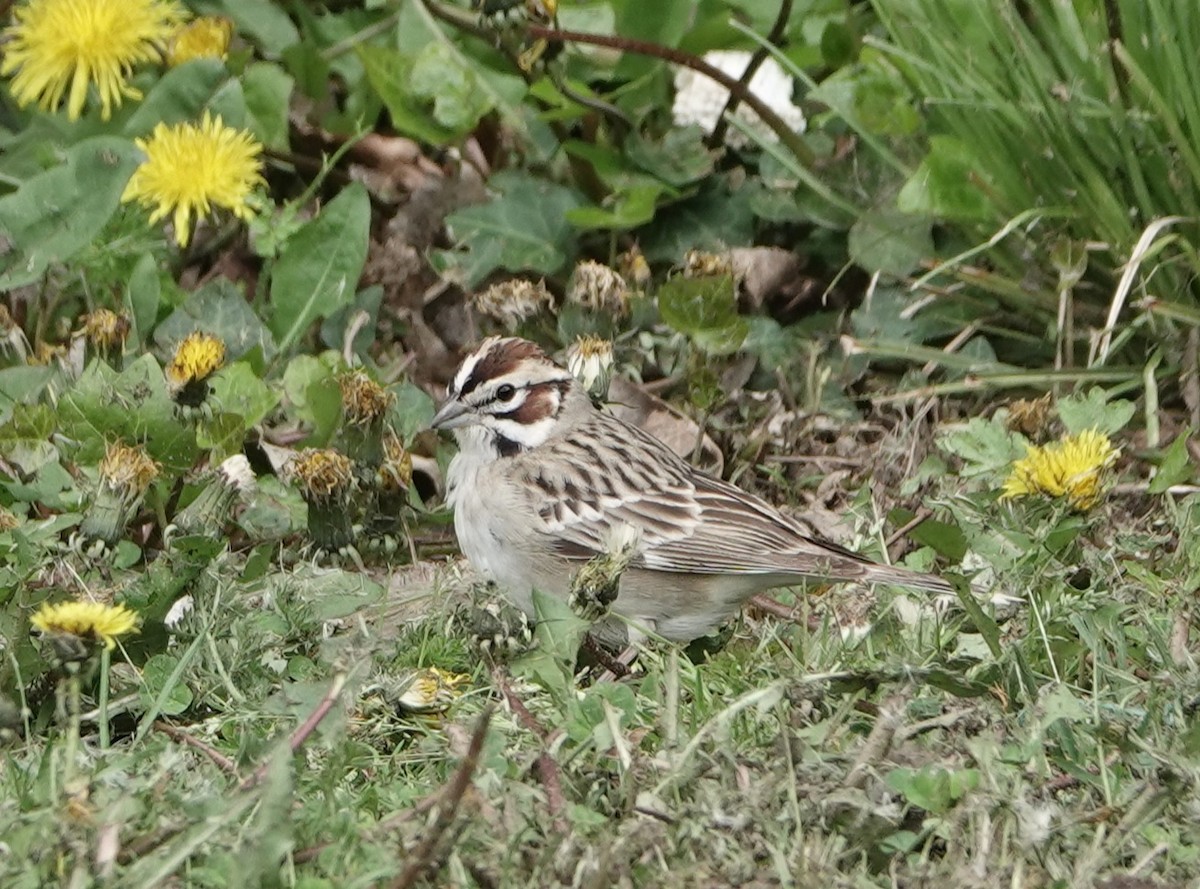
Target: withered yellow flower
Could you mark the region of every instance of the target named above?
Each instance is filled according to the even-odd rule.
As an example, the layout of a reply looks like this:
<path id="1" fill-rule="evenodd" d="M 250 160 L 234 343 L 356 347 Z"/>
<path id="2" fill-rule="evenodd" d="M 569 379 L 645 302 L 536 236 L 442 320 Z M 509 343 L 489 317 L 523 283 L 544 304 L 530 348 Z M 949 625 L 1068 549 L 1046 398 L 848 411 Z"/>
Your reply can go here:
<path id="1" fill-rule="evenodd" d="M 395 401 L 394 394 L 386 390 L 361 370 L 344 373 L 339 379 L 344 414 L 348 422 L 357 426 L 366 426 L 383 418 Z"/>
<path id="2" fill-rule="evenodd" d="M 591 260 L 585 260 L 576 265 L 566 291 L 566 300 L 594 312 L 602 312 L 620 317 L 628 314 L 630 293 L 625 281 L 619 273 L 605 265 Z"/>
<path id="3" fill-rule="evenodd" d="M 68 601 L 54 604 L 44 603 L 31 618 L 31 625 L 44 634 L 72 636 L 85 641 L 102 643 L 108 650 L 114 648 L 118 637 L 137 631 L 138 615 L 123 605 L 109 605 L 96 602 Z"/>
<path id="4" fill-rule="evenodd" d="M 383 442 L 384 457 L 377 471 L 377 484 L 383 491 L 398 492 L 406 491 L 411 484 L 413 471 L 412 455 L 406 450 L 400 437 L 390 430 L 384 435 Z"/>
<path id="5" fill-rule="evenodd" d="M 569 370 L 595 400 L 604 400 L 607 396 L 614 368 L 614 350 L 612 341 L 592 336 L 581 336 L 567 349 L 567 365 Z"/>
<path id="6" fill-rule="evenodd" d="M 397 703 L 401 709 L 414 713 L 425 714 L 445 711 L 455 699 L 464 693 L 458 687 L 470 681 L 470 675 L 447 672 L 436 667 L 415 670 L 401 682 L 401 691 L 397 699 Z"/>
<path id="7" fill-rule="evenodd" d="M 99 308 L 85 315 L 82 320 L 82 333 L 95 348 L 106 351 L 118 348 L 123 344 L 130 331 L 130 321 L 126 316 L 105 308 Z"/>
<path id="8" fill-rule="evenodd" d="M 171 213 L 177 244 L 186 246 L 190 238 L 192 217 L 199 219 L 211 214 L 214 207 L 224 209 L 245 221 L 254 215 L 249 199 L 255 188 L 263 184 L 261 155 L 262 147 L 249 132 L 229 127 L 206 111 L 200 124 L 183 123 L 170 126 L 159 122 L 148 139 L 138 139 L 134 142 L 147 158 L 135 171 L 121 196 L 124 202 L 136 201 L 151 211 L 149 219 L 151 225 Z"/>
<path id="9" fill-rule="evenodd" d="M 495 284 L 483 291 L 475 294 L 472 301 L 476 309 L 482 313 L 500 321 L 510 330 L 514 329 L 518 323 L 537 314 L 553 305 L 553 297 L 542 282 L 535 283 L 522 279 L 513 279 Z"/>
<path id="10" fill-rule="evenodd" d="M 728 255 L 722 255 L 696 250 L 690 250 L 686 253 L 683 275 L 688 278 L 733 275 L 732 261 Z"/>
<path id="11" fill-rule="evenodd" d="M 1079 434 L 1064 436 L 1060 441 L 1043 446 L 1031 445 L 1024 457 L 1014 463 L 1010 474 L 1004 485 L 1001 498 L 1009 499 L 1035 494 L 1056 498 L 1065 498 L 1073 509 L 1085 511 L 1094 507 L 1103 494 L 1107 472 L 1120 454 L 1107 437 L 1093 428 Z"/>
<path id="12" fill-rule="evenodd" d="M 170 67 L 176 67 L 194 59 L 205 58 L 226 59 L 234 28 L 233 22 L 228 18 L 213 16 L 202 16 L 176 29 L 171 38 L 167 54 L 167 62 Z"/>
<path id="13" fill-rule="evenodd" d="M 28 0 L 13 9 L 13 23 L 2 32 L 5 43 L 0 75 L 15 74 L 9 87 L 21 108 L 34 102 L 47 111 L 57 110 L 66 94 L 68 119 L 75 120 L 81 115 L 90 88 L 94 86 L 101 105 L 101 116 L 106 121 L 125 98 L 140 99 L 141 93 L 127 83 L 135 64 L 160 61 L 161 51 L 173 29 L 187 17 L 185 8 L 173 0 Z"/>
<path id="14" fill-rule="evenodd" d="M 225 343 L 219 338 L 201 331 L 193 331 L 177 347 L 173 357 L 166 369 L 166 374 L 169 384 L 173 390 L 178 390 L 191 384 L 202 383 L 223 366 L 226 353 Z"/>
<path id="15" fill-rule="evenodd" d="M 289 471 L 292 476 L 299 481 L 305 498 L 326 502 L 344 495 L 353 484 L 353 464 L 349 458 L 333 449 L 308 449 L 300 452 L 290 464 Z"/>
<path id="16" fill-rule="evenodd" d="M 108 445 L 105 455 L 99 465 L 99 471 L 102 481 L 112 488 L 127 492 L 135 496 L 144 493 L 159 473 L 159 466 L 141 446 L 129 447 L 117 441 Z"/>

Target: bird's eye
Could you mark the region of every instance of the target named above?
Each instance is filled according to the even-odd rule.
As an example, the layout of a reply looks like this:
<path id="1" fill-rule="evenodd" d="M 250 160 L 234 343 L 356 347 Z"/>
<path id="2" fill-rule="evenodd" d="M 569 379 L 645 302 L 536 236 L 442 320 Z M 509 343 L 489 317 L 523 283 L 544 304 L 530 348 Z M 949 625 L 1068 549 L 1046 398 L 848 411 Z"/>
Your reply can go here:
<path id="1" fill-rule="evenodd" d="M 516 388 L 510 384 L 503 384 L 497 388 L 495 396 L 497 400 L 504 402 L 510 401 L 516 395 Z"/>

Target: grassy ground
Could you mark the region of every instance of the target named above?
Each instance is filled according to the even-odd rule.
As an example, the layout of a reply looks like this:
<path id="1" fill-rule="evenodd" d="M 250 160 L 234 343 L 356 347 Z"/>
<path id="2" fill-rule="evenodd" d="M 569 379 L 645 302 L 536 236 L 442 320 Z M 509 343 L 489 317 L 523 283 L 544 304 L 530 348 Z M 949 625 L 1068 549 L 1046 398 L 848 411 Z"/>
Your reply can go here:
<path id="1" fill-rule="evenodd" d="M 392 573 L 272 562 L 254 550 L 218 556 L 194 583 L 196 606 L 138 680 L 116 649 L 107 672 L 107 728 L 102 732 L 95 683 L 85 674 L 74 726 L 71 682 L 50 680 L 20 690 L 34 706 L 0 770 L 3 886 L 406 886 L 410 885 L 725 886 L 1193 886 L 1199 865 L 1195 711 L 1200 691 L 1190 627 L 1199 562 L 1185 544 L 1200 532 L 1200 500 L 1152 495 L 1130 480 L 1086 515 L 1049 501 L 996 502 L 1002 466 L 995 442 L 1010 440 L 999 418 L 945 429 L 938 448 L 909 430 L 872 444 L 881 464 L 924 454 L 906 482 L 872 492 L 862 465 L 828 504 L 845 511 L 852 542 L 869 549 L 907 514 L 880 515 L 880 504 L 923 502 L 944 522 L 913 536 L 964 552 L 975 593 L 939 603 L 899 590 L 832 589 L 819 596 L 778 594 L 792 620 L 753 607 L 722 644 L 684 652 L 662 644 L 643 650 L 633 675 L 616 681 L 572 676 L 572 615 L 556 612 L 539 627 L 535 653 L 497 665 L 478 655 L 455 618 L 471 586 L 461 567 L 424 563 Z M 441 713 L 420 715 L 397 707 L 417 667 L 466 674 Z M 779 479 L 749 472 L 743 481 L 771 486 Z M 1141 475 L 1137 461 L 1125 458 L 1122 479 Z M 933 555 L 926 546 L 909 557 L 919 567 Z"/>

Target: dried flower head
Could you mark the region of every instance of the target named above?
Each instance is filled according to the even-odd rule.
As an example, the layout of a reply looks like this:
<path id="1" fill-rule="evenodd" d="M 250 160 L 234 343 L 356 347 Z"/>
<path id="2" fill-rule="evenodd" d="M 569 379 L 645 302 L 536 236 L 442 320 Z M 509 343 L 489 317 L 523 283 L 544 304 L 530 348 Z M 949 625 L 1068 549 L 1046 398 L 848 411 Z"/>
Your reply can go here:
<path id="1" fill-rule="evenodd" d="M 503 323 L 507 329 L 512 330 L 522 321 L 553 307 L 553 296 L 546 288 L 543 281 L 536 283 L 522 279 L 513 279 L 493 285 L 485 290 L 474 295 L 473 304 L 478 311 Z"/>
<path id="2" fill-rule="evenodd" d="M 98 643 L 111 650 L 119 637 L 135 631 L 138 624 L 138 615 L 123 605 L 109 605 L 97 602 L 68 601 L 54 604 L 44 603 L 31 618 L 31 625 L 46 636 L 67 636 L 93 644 Z"/>
<path id="3" fill-rule="evenodd" d="M 377 471 L 377 482 L 380 489 L 389 492 L 402 492 L 408 489 L 412 481 L 413 467 L 412 455 L 406 450 L 400 437 L 390 430 L 383 438 L 384 458 Z"/>
<path id="4" fill-rule="evenodd" d="M 289 466 L 289 474 L 299 482 L 306 500 L 322 502 L 340 501 L 349 490 L 353 482 L 353 464 L 348 457 L 332 449 L 306 449 L 298 454 Z"/>
<path id="5" fill-rule="evenodd" d="M 395 395 L 370 378 L 364 371 L 357 370 L 343 374 L 339 379 L 343 410 L 346 420 L 353 425 L 362 427 L 380 421 L 395 402 Z"/>
<path id="6" fill-rule="evenodd" d="M 108 444 L 105 455 L 98 466 L 102 483 L 112 489 L 128 493 L 135 496 L 143 494 L 159 473 L 160 467 L 141 446 L 127 446 L 119 442 Z"/>
<path id="7" fill-rule="evenodd" d="M 29 365 L 47 366 L 56 361 L 61 361 L 67 357 L 67 348 L 61 344 L 51 344 L 44 341 L 38 341 L 34 351 L 28 358 Z"/>
<path id="8" fill-rule="evenodd" d="M 684 276 L 689 278 L 702 277 L 732 276 L 734 273 L 731 258 L 727 255 L 716 254 L 698 250 L 688 250 L 685 256 Z"/>
<path id="9" fill-rule="evenodd" d="M 1065 498 L 1073 509 L 1085 511 L 1095 506 L 1103 494 L 1107 472 L 1120 454 L 1107 437 L 1094 429 L 1075 435 L 1066 435 L 1058 442 L 1043 446 L 1030 446 L 1025 457 L 1015 462 L 1003 488 L 1002 499 L 1010 499 L 1035 494 L 1056 498 Z"/>
<path id="10" fill-rule="evenodd" d="M 645 257 L 638 246 L 635 244 L 620 255 L 618 263 L 622 274 L 626 279 L 632 281 L 637 289 L 644 290 L 648 287 L 652 279 L 651 269 Z"/>
<path id="11" fill-rule="evenodd" d="M 1036 399 L 1019 399 L 1010 403 L 1005 421 L 1006 428 L 1020 433 L 1036 441 L 1043 440 L 1053 411 L 1051 393 L 1046 393 L 1043 397 Z"/>
<path id="12" fill-rule="evenodd" d="M 13 24 L 3 31 L 5 43 L 0 75 L 15 74 L 9 87 L 21 108 L 33 102 L 49 112 L 57 109 L 67 94 L 67 114 L 72 121 L 80 117 L 91 86 L 100 100 L 102 118 L 107 120 L 124 98 L 140 99 L 141 93 L 127 82 L 136 64 L 157 62 L 172 30 L 186 18 L 186 10 L 174 0 L 29 0 L 13 9 Z"/>
<path id="13" fill-rule="evenodd" d="M 20 523 L 17 517 L 12 511 L 5 507 L 0 506 L 0 533 L 12 530 L 18 527 Z"/>
<path id="14" fill-rule="evenodd" d="M 176 29 L 171 38 L 167 54 L 167 63 L 172 68 L 198 58 L 226 59 L 234 27 L 233 22 L 229 18 L 210 16 L 202 16 Z"/>
<path id="15" fill-rule="evenodd" d="M 617 317 L 624 317 L 629 311 L 629 290 L 624 279 L 617 272 L 605 265 L 591 260 L 584 260 L 576 265 L 567 288 L 566 299 L 591 311 L 607 313 Z"/>
<path id="16" fill-rule="evenodd" d="M 169 390 L 176 400 L 189 405 L 199 404 L 208 396 L 207 380 L 224 365 L 226 353 L 225 343 L 219 338 L 201 331 L 192 331 L 177 347 L 171 361 L 165 369 Z"/>
<path id="17" fill-rule="evenodd" d="M 131 327 L 128 317 L 105 308 L 99 308 L 85 315 L 82 320 L 81 332 L 96 349 L 106 352 L 119 348 L 123 345 L 130 331 Z"/>
<path id="18" fill-rule="evenodd" d="M 225 126 L 220 117 L 214 117 L 206 111 L 200 123 L 157 124 L 149 138 L 134 141 L 147 158 L 134 172 L 122 195 L 122 202 L 136 201 L 151 211 L 149 221 L 152 225 L 171 213 L 177 242 L 182 247 L 189 243 L 192 217 L 199 219 L 211 214 L 214 207 L 223 208 L 245 222 L 255 215 L 249 200 L 254 189 L 263 184 L 261 155 L 262 145 L 247 131 Z"/>
<path id="19" fill-rule="evenodd" d="M 470 675 L 453 673 L 434 667 L 414 671 L 401 681 L 401 690 L 396 701 L 400 709 L 413 713 L 424 714 L 442 712 L 448 709 L 452 702 L 463 693 L 459 687 L 470 681 Z"/>
<path id="20" fill-rule="evenodd" d="M 614 350 L 612 341 L 592 336 L 580 336 L 567 350 L 567 365 L 569 370 L 594 400 L 602 401 L 606 399 L 614 368 Z"/>

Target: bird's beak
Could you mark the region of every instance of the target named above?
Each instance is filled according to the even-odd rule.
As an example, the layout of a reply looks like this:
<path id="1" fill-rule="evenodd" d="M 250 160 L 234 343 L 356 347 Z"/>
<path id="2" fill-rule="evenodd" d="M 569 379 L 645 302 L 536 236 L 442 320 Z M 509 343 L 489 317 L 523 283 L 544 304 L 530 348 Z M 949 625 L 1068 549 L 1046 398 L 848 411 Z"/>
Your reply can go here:
<path id="1" fill-rule="evenodd" d="M 436 413 L 431 422 L 431 428 L 436 430 L 441 429 L 451 430 L 471 424 L 471 413 L 470 408 L 458 400 L 452 398 L 446 401 Z"/>

